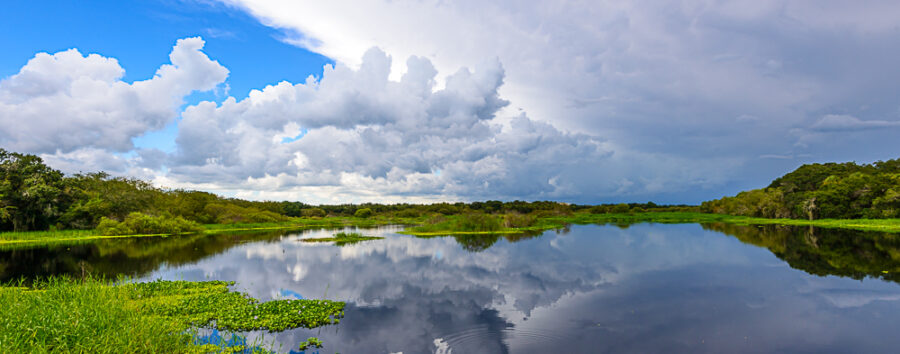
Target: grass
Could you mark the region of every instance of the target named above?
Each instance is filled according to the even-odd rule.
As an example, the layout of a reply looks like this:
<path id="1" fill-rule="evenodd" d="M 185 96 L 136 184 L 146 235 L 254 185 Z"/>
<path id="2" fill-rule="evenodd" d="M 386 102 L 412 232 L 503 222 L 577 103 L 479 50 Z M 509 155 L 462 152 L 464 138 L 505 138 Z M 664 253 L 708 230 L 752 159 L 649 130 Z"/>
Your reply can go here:
<path id="1" fill-rule="evenodd" d="M 741 225 L 769 225 L 810 226 L 826 228 L 836 228 L 866 231 L 900 232 L 900 219 L 832 219 L 810 220 L 758 218 L 694 212 L 642 212 L 638 213 L 616 213 L 604 214 L 576 213 L 569 215 L 546 216 L 535 220 L 527 226 L 514 227 L 498 226 L 492 220 L 479 224 L 466 219 L 466 215 L 440 217 L 422 225 L 406 229 L 400 233 L 418 236 L 458 235 L 513 234 L 560 228 L 568 224 L 620 224 L 627 225 L 637 223 L 668 223 L 673 224 L 696 223 L 723 223 Z M 502 217 L 487 215 L 499 221 Z M 478 225 L 484 225 L 480 229 Z"/>
<path id="2" fill-rule="evenodd" d="M 211 344 L 199 345 L 194 339 L 197 328 L 212 328 L 233 331 L 264 330 L 275 332 L 298 327 L 312 328 L 335 323 L 343 314 L 344 303 L 324 300 L 278 300 L 261 303 L 244 294 L 227 290 L 230 283 L 218 281 L 201 282 L 157 281 L 146 283 L 120 282 L 116 285 L 97 279 L 74 280 L 67 278 L 52 278 L 37 282 L 27 288 L 10 283 L 0 288 L 0 348 L 22 352 L 85 352 L 108 353 L 133 352 L 176 352 L 181 353 L 219 351 L 224 349 Z"/>
<path id="3" fill-rule="evenodd" d="M 311 238 L 301 239 L 302 242 L 335 242 L 336 245 L 340 246 L 348 244 L 352 244 L 370 240 L 374 240 L 383 239 L 383 237 L 369 236 L 365 236 L 359 233 L 352 233 L 340 232 L 333 235 L 333 237 L 323 238 Z"/>
<path id="4" fill-rule="evenodd" d="M 323 228 L 336 228 L 348 226 L 363 227 L 373 227 L 381 225 L 400 224 L 417 224 L 422 222 L 425 218 L 378 217 L 365 218 L 343 217 L 308 218 L 296 218 L 286 222 L 258 223 L 224 224 L 209 224 L 203 225 L 203 232 L 208 234 L 228 232 L 263 230 L 289 230 Z M 74 243 L 78 241 L 118 238 L 148 237 L 169 236 L 168 234 L 141 234 L 108 236 L 101 234 L 95 230 L 60 230 L 56 231 L 1 232 L 0 233 L 0 249 L 23 245 L 36 245 L 60 243 Z"/>
<path id="5" fill-rule="evenodd" d="M 571 217 L 555 218 L 549 218 L 545 221 L 552 223 L 595 224 L 604 223 L 628 224 L 649 222 L 656 223 L 723 223 L 739 225 L 775 225 L 798 226 L 811 226 L 825 228 L 831 228 L 848 229 L 864 231 L 900 232 L 900 219 L 828 219 L 810 220 L 761 218 L 691 212 L 645 212 L 630 214 L 577 214 Z"/>
<path id="6" fill-rule="evenodd" d="M 376 216 L 367 218 L 346 217 L 296 218 L 286 222 L 231 224 L 214 224 L 202 225 L 206 234 L 217 233 L 262 230 L 356 227 L 370 227 L 393 224 L 414 225 L 400 233 L 419 236 L 513 234 L 559 228 L 569 224 L 629 224 L 645 222 L 664 223 L 706 223 L 719 222 L 742 225 L 784 225 L 850 229 L 867 231 L 900 232 L 900 219 L 827 219 L 815 220 L 773 219 L 692 212 L 641 212 L 637 213 L 616 213 L 604 214 L 576 213 L 569 215 L 555 215 L 539 217 L 524 217 L 520 215 L 491 215 L 478 213 L 436 217 L 431 219 L 424 217 L 409 218 Z M 128 237 L 168 236 L 163 234 L 104 236 L 93 230 L 63 230 L 59 231 L 0 232 L 0 249 L 29 244 L 73 243 L 79 241 Z"/>

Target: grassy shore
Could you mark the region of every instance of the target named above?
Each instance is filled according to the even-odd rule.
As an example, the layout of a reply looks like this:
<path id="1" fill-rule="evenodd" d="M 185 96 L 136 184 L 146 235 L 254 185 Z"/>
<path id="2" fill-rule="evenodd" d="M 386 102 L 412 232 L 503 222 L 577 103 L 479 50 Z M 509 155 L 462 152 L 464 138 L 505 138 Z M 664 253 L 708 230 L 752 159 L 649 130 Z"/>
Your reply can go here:
<path id="1" fill-rule="evenodd" d="M 565 217 L 551 217 L 546 220 L 551 223 L 600 224 L 668 223 L 682 224 L 687 223 L 723 223 L 741 225 L 770 225 L 809 226 L 825 228 L 835 228 L 865 231 L 900 232 L 900 219 L 824 219 L 814 220 L 780 219 L 759 218 L 718 214 L 683 212 L 645 212 L 630 214 L 577 214 Z"/>
<path id="2" fill-rule="evenodd" d="M 208 234 L 257 230 L 301 229 L 353 227 L 371 227 L 394 224 L 418 225 L 407 229 L 401 233 L 420 236 L 456 235 L 514 234 L 559 228 L 569 224 L 618 224 L 649 223 L 725 223 L 741 225 L 784 225 L 850 229 L 866 231 L 900 232 L 900 219 L 827 219 L 815 220 L 773 219 L 690 212 L 638 212 L 640 213 L 602 214 L 576 213 L 569 215 L 556 215 L 537 217 L 522 221 L 522 215 L 515 218 L 504 217 L 455 215 L 439 217 L 431 220 L 423 217 L 415 218 L 377 217 L 365 218 L 348 217 L 296 218 L 288 222 L 244 224 L 216 224 L 204 225 L 204 232 Z M 30 244 L 70 243 L 98 239 L 132 237 L 167 236 L 163 234 L 104 236 L 93 230 L 63 230 L 59 231 L 8 232 L 0 233 L 0 249 Z"/>
<path id="3" fill-rule="evenodd" d="M 850 229 L 864 231 L 900 232 L 900 219 L 832 219 L 808 220 L 755 218 L 750 217 L 690 212 L 643 212 L 639 213 L 614 213 L 602 214 L 576 213 L 568 215 L 547 216 L 535 219 L 530 225 L 518 227 L 498 226 L 488 223 L 482 229 L 469 223 L 458 220 L 466 216 L 458 216 L 446 217 L 444 221 L 409 228 L 400 233 L 418 236 L 457 235 L 509 234 L 523 233 L 560 228 L 568 224 L 620 224 L 625 225 L 639 223 L 659 223 L 674 224 L 697 223 L 701 224 L 716 223 L 723 223 L 741 225 L 779 225 Z"/>
<path id="4" fill-rule="evenodd" d="M 146 283 L 120 282 L 116 285 L 96 279 L 74 280 L 61 277 L 34 283 L 30 288 L 8 284 L 0 288 L 0 348 L 22 352 L 81 352 L 104 353 L 145 352 L 199 353 L 228 351 L 244 348 L 221 348 L 211 344 L 201 345 L 195 340 L 196 328 L 213 328 L 230 331 L 265 330 L 276 332 L 299 327 L 311 328 L 336 323 L 343 314 L 344 303 L 324 300 L 275 300 L 261 303 L 244 294 L 227 290 L 229 283 L 218 281 L 203 282 L 157 281 Z"/>
<path id="5" fill-rule="evenodd" d="M 342 217 L 328 217 L 324 218 L 296 218 L 286 222 L 260 223 L 226 224 L 212 224 L 202 225 L 206 234 L 262 230 L 294 230 L 324 228 L 337 228 L 350 226 L 355 227 L 373 227 L 383 225 L 409 225 L 422 223 L 424 218 L 375 217 L 367 218 Z M 62 243 L 72 243 L 83 241 L 102 239 L 144 237 L 170 236 L 166 234 L 148 234 L 118 235 L 112 236 L 99 234 L 96 230 L 56 230 L 52 231 L 0 232 L 0 249 L 23 245 Z"/>

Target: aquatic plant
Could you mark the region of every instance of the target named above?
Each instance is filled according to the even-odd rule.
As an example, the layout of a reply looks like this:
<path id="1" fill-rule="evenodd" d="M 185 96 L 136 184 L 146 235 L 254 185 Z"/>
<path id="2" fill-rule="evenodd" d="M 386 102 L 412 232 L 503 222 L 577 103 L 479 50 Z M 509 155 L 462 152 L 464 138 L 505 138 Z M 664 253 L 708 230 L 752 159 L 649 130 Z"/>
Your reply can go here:
<path id="1" fill-rule="evenodd" d="M 78 281 L 60 277 L 36 282 L 29 288 L 10 283 L 0 288 L 0 346 L 5 349 L 13 348 L 21 352 L 207 352 L 209 343 L 201 347 L 194 344 L 194 329 L 205 327 L 231 331 L 266 330 L 271 332 L 300 327 L 312 328 L 333 323 L 343 315 L 344 302 L 321 300 L 276 300 L 261 303 L 245 294 L 229 291 L 228 283 L 219 281 L 199 282 L 173 281 L 157 281 L 146 283 L 132 283 L 121 281 L 116 285 L 93 278 Z"/>
<path id="2" fill-rule="evenodd" d="M 365 236 L 359 233 L 338 232 L 331 237 L 327 238 L 311 238 L 301 239 L 301 241 L 306 242 L 335 242 L 335 244 L 339 246 L 356 243 L 364 241 L 373 240 L 383 239 L 383 237 L 371 236 Z"/>
<path id="3" fill-rule="evenodd" d="M 299 345 L 299 351 L 303 351 L 311 347 L 316 348 L 320 348 L 323 346 L 323 342 L 319 339 L 316 337 L 310 337 L 305 341 L 301 342 Z"/>

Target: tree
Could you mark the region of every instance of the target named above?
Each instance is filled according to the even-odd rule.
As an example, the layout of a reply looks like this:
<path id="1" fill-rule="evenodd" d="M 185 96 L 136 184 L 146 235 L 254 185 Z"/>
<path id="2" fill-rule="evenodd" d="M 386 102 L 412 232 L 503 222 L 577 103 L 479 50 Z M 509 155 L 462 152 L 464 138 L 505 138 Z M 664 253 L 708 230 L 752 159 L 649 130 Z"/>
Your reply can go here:
<path id="1" fill-rule="evenodd" d="M 62 173 L 45 165 L 39 156 L 15 153 L 0 149 L 0 211 L 0 229 L 23 231 L 45 229 L 54 224 L 71 201 L 70 191 L 64 180 Z"/>
<path id="2" fill-rule="evenodd" d="M 368 208 L 362 208 L 357 210 L 354 214 L 355 217 L 363 218 L 367 218 L 373 215 L 373 213 L 372 209 Z"/>

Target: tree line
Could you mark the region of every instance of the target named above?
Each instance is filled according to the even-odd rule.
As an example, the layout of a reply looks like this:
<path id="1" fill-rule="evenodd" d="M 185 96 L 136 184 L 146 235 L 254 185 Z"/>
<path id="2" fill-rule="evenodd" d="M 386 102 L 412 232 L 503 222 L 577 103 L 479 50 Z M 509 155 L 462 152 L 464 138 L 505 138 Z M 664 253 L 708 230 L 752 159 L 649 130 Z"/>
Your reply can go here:
<path id="1" fill-rule="evenodd" d="M 691 207 L 658 205 L 652 202 L 624 204 L 579 205 L 548 201 L 489 201 L 423 204 L 376 204 L 372 203 L 327 205 L 313 205 L 296 201 L 252 201 L 218 196 L 208 192 L 160 188 L 140 179 L 112 176 L 103 172 L 81 173 L 68 176 L 46 165 L 39 156 L 12 152 L 0 148 L 0 231 L 26 231 L 56 229 L 93 229 L 99 226 L 113 235 L 142 230 L 190 231 L 199 224 L 257 223 L 287 221 L 294 217 L 354 216 L 359 217 L 384 216 L 413 218 L 423 216 L 468 214 L 473 213 L 500 214 L 561 215 L 582 211 L 601 213 L 652 210 L 680 210 Z"/>
<path id="2" fill-rule="evenodd" d="M 900 158 L 870 164 L 842 163 L 806 164 L 787 174 L 774 180 L 768 187 L 742 192 L 732 197 L 727 197 L 702 203 L 701 210 L 705 212 L 771 218 L 817 219 L 896 218 L 900 217 Z"/>

